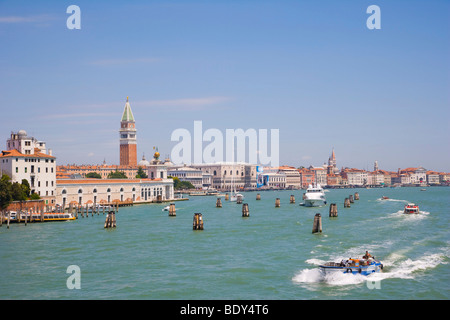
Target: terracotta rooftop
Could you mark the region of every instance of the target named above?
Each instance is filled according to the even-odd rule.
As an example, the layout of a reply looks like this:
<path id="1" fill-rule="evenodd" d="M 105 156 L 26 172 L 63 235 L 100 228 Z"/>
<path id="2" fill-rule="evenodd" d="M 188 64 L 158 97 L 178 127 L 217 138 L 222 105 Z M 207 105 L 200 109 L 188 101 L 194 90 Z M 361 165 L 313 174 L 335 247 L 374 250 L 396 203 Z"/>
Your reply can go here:
<path id="1" fill-rule="evenodd" d="M 48 158 L 55 159 L 55 157 L 40 152 L 36 152 L 33 154 L 23 154 L 18 151 L 19 150 L 13 149 L 12 150 L 4 151 L 1 152 L 0 157 L 18 157 L 37 158 Z"/>

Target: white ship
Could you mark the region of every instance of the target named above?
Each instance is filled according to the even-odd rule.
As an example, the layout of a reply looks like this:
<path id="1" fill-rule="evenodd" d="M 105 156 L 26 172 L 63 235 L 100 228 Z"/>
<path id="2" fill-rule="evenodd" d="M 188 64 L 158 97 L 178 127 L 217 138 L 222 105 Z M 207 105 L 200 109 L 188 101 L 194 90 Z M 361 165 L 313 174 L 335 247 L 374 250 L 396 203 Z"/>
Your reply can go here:
<path id="1" fill-rule="evenodd" d="M 304 195 L 304 206 L 313 207 L 321 206 L 326 204 L 326 200 L 324 190 L 319 184 L 315 186 L 309 185 L 305 194 Z"/>

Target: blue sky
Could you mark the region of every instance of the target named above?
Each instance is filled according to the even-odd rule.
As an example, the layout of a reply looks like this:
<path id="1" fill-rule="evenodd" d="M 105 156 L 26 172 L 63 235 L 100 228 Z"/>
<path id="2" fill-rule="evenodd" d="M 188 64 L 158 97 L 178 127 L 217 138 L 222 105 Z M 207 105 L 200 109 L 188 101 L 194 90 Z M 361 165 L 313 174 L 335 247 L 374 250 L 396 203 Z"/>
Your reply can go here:
<path id="1" fill-rule="evenodd" d="M 234 129 L 280 129 L 280 163 L 295 166 L 322 165 L 335 147 L 338 167 L 372 168 L 376 159 L 381 169 L 391 170 L 422 165 L 428 169 L 450 172 L 450 77 L 450 1 L 248 1 L 0 1 L 0 94 L 1 100 L 0 137 L 4 149 L 10 132 L 25 129 L 29 134 L 47 142 L 60 164 L 99 164 L 105 159 L 110 165 L 119 163 L 119 124 L 126 99 L 129 95 L 138 131 L 138 159 L 144 152 L 149 159 L 156 145 L 162 155 L 169 154 L 176 143 L 170 141 L 171 132 L 180 127 L 193 131 L 194 120 L 202 120 L 203 128 Z M 81 8 L 81 30 L 68 30 L 66 8 L 73 3 Z M 366 8 L 374 3 L 381 8 L 381 30 L 368 30 Z"/>

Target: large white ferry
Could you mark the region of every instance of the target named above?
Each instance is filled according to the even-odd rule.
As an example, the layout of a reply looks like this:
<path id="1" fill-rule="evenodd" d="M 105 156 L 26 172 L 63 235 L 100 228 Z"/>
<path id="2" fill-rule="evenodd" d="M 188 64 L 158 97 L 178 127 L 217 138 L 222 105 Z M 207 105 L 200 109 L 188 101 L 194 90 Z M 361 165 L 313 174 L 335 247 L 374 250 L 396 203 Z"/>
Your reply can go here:
<path id="1" fill-rule="evenodd" d="M 315 185 L 317 186 L 309 185 L 304 196 L 304 206 L 312 207 L 321 206 L 326 204 L 326 200 L 324 191 L 320 184 Z"/>

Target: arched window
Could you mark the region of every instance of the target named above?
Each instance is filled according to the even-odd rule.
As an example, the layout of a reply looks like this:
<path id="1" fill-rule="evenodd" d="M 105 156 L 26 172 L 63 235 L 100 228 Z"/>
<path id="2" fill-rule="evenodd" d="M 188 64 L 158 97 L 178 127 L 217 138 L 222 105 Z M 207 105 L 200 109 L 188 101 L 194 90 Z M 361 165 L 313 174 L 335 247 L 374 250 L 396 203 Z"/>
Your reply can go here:
<path id="1" fill-rule="evenodd" d="M 111 190 L 109 187 L 107 190 L 108 193 L 112 191 Z"/>
<path id="2" fill-rule="evenodd" d="M 67 194 L 67 190 L 65 189 L 63 189 L 62 192 L 62 194 Z"/>
<path id="3" fill-rule="evenodd" d="M 82 189 L 80 188 L 78 191 L 79 194 L 83 193 Z"/>
<path id="4" fill-rule="evenodd" d="M 123 192 L 124 191 L 123 186 L 120 190 L 120 192 Z"/>
<path id="5" fill-rule="evenodd" d="M 236 172 L 237 177 L 239 174 L 238 169 Z"/>
<path id="6" fill-rule="evenodd" d="M 224 174 L 225 175 L 227 175 L 227 171 L 225 169 Z"/>
<path id="7" fill-rule="evenodd" d="M 95 187 L 93 190 L 93 193 L 97 193 L 97 189 Z"/>
<path id="8" fill-rule="evenodd" d="M 217 174 L 215 169 L 214 172 L 214 176 L 218 175 Z"/>

